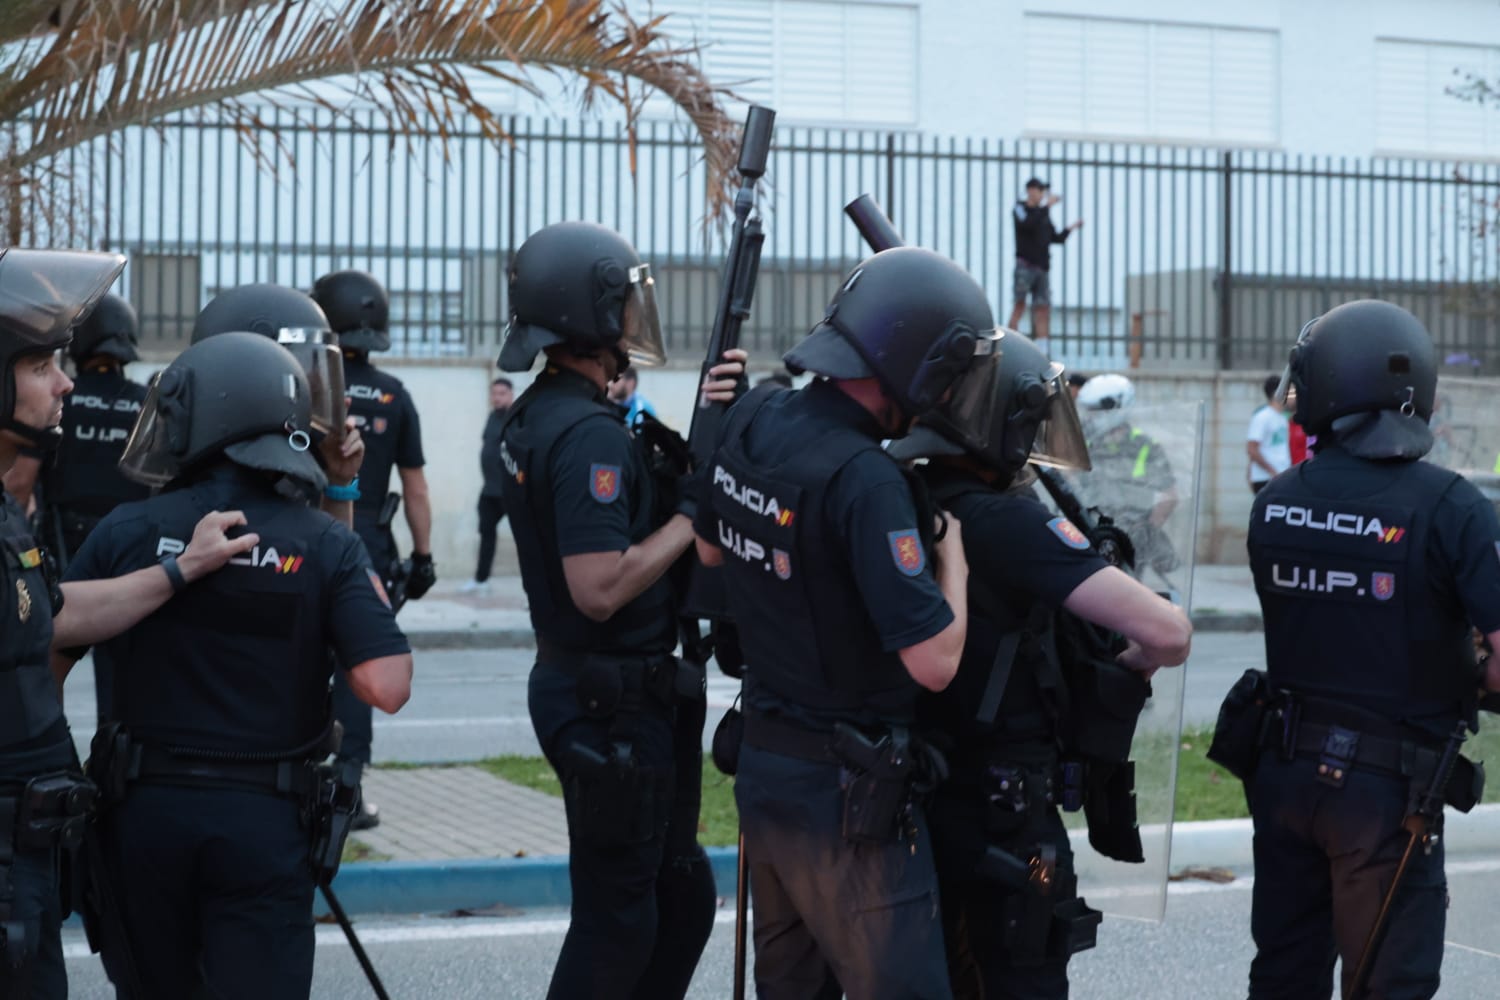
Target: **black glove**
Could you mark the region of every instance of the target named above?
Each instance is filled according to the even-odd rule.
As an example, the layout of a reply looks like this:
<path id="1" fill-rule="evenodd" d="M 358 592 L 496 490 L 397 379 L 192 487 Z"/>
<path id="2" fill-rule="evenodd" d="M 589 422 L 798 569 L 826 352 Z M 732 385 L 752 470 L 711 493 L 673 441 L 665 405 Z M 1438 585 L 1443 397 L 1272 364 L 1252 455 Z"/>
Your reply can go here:
<path id="1" fill-rule="evenodd" d="M 690 521 L 695 520 L 701 497 L 703 496 L 706 471 L 706 466 L 702 469 L 691 471 L 681 476 L 677 481 L 678 497 L 675 512 L 687 516 Z"/>
<path id="2" fill-rule="evenodd" d="M 411 572 L 406 584 L 406 595 L 408 599 L 419 599 L 425 595 L 437 581 L 435 566 L 431 554 L 413 552 L 411 559 Z"/>

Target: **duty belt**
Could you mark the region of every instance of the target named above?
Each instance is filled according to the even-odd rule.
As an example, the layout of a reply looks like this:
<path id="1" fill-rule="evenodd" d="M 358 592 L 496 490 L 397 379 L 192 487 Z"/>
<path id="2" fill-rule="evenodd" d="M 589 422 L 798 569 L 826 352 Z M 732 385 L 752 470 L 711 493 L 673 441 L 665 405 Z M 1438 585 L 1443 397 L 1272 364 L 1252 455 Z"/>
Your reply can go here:
<path id="1" fill-rule="evenodd" d="M 786 723 L 756 712 L 747 712 L 744 721 L 744 742 L 760 750 L 807 761 L 827 764 L 841 762 L 832 748 L 834 733 L 830 730 L 822 730 Z"/>
<path id="2" fill-rule="evenodd" d="M 620 685 L 629 690 L 633 686 L 665 705 L 671 706 L 679 699 L 690 700 L 703 698 L 705 674 L 702 668 L 682 661 L 669 653 L 621 653 L 584 651 L 566 647 L 538 634 L 536 638 L 538 666 L 563 673 L 579 683 L 580 688 L 597 686 L 607 693 L 613 684 L 613 677 L 618 676 Z"/>
<path id="3" fill-rule="evenodd" d="M 128 780 L 141 783 L 213 788 L 232 787 L 301 799 L 313 793 L 317 786 L 317 779 L 311 762 L 303 758 L 264 762 L 244 762 L 209 759 L 178 754 L 157 747 L 140 746 L 126 773 Z"/>
<path id="4" fill-rule="evenodd" d="M 1399 778 L 1408 778 L 1430 771 L 1441 750 L 1417 739 L 1404 727 L 1365 712 L 1335 705 L 1321 699 L 1306 699 L 1295 694 L 1286 694 L 1266 730 L 1265 742 L 1268 747 L 1277 747 L 1284 758 L 1301 757 L 1318 759 L 1318 777 L 1329 784 L 1341 785 L 1349 769 L 1357 769 Z"/>

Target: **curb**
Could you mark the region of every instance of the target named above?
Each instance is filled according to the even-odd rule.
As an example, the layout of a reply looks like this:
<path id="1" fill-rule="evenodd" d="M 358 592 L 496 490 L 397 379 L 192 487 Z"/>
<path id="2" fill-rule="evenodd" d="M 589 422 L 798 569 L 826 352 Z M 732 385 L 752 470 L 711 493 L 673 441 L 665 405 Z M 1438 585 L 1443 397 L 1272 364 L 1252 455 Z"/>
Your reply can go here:
<path id="1" fill-rule="evenodd" d="M 528 858 L 473 859 L 427 862 L 363 862 L 346 864 L 333 884 L 347 912 L 369 914 L 441 913 L 457 910 L 566 909 L 571 899 L 566 855 Z M 1171 868 L 1175 873 L 1187 868 L 1224 868 L 1248 872 L 1253 868 L 1252 827 L 1249 819 L 1180 822 L 1173 826 Z M 1447 811 L 1444 835 L 1450 857 L 1492 856 L 1500 851 L 1500 804 L 1480 805 L 1467 815 Z M 706 848 L 720 897 L 732 897 L 737 865 L 736 847 Z M 315 910 L 320 916 L 327 911 L 320 896 Z"/>
<path id="2" fill-rule="evenodd" d="M 534 633 L 528 628 L 509 628 L 428 629 L 416 628 L 405 631 L 412 649 L 450 650 L 502 649 L 525 649 L 534 647 Z M 1258 632 L 1262 630 L 1262 619 L 1259 612 L 1205 612 L 1192 614 L 1192 623 L 1195 630 L 1201 632 Z"/>

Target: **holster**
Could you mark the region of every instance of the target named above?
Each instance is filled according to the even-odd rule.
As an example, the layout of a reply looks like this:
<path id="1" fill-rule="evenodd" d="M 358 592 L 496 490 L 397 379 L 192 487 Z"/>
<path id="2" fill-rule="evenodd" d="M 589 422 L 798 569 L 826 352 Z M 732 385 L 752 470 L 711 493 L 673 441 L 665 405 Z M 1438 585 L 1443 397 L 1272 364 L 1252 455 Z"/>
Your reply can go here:
<path id="1" fill-rule="evenodd" d="M 607 756 L 581 743 L 573 743 L 562 750 L 563 779 L 569 789 L 575 811 L 569 832 L 584 844 L 598 846 L 645 843 L 655 836 L 660 824 L 658 773 L 655 769 L 644 767 L 636 760 L 631 744 L 623 739 L 612 742 Z"/>
<path id="2" fill-rule="evenodd" d="M 1091 846 L 1102 855 L 1125 863 L 1143 863 L 1145 859 L 1138 823 L 1134 762 L 1127 761 L 1113 766 L 1096 765 L 1089 768 L 1084 807 Z"/>
<path id="3" fill-rule="evenodd" d="M 976 870 L 979 876 L 1008 890 L 1004 906 L 1004 946 L 1012 962 L 1019 966 L 1062 960 L 1095 946 L 1102 913 L 1089 907 L 1084 900 L 1076 896 L 1076 876 L 1057 870 L 1055 847 L 1049 844 L 1038 847 L 1026 859 L 995 846 L 988 847 Z"/>
<path id="4" fill-rule="evenodd" d="M 831 750 L 841 764 L 842 834 L 848 842 L 885 844 L 900 841 L 903 832 L 902 821 L 908 817 L 913 799 L 916 760 L 909 731 L 897 726 L 874 742 L 850 724 L 837 723 Z"/>
<path id="5" fill-rule="evenodd" d="M 16 886 L 12 869 L 16 855 L 21 852 L 48 854 L 60 861 L 78 852 L 95 805 L 96 791 L 91 782 L 74 773 L 57 772 L 39 776 L 0 792 L 0 961 L 17 970 L 34 955 L 39 942 L 40 928 L 36 921 L 16 919 L 14 909 Z M 78 871 L 75 863 L 60 866 L 71 878 L 59 885 L 61 901 L 65 911 L 72 911 L 75 895 L 71 876 Z"/>
<path id="6" fill-rule="evenodd" d="M 310 862 L 317 884 L 326 886 L 331 883 L 338 872 L 345 847 L 360 805 L 360 782 L 362 766 L 358 760 L 336 757 L 332 762 L 317 765 L 315 769 L 316 779 L 313 793 L 304 803 L 305 821 L 310 834 Z"/>
<path id="7" fill-rule="evenodd" d="M 1253 776 L 1267 737 L 1266 730 L 1274 698 L 1265 671 L 1252 669 L 1246 671 L 1228 692 L 1221 706 L 1214 734 L 1206 757 L 1219 764 L 1240 780 L 1248 782 Z"/>

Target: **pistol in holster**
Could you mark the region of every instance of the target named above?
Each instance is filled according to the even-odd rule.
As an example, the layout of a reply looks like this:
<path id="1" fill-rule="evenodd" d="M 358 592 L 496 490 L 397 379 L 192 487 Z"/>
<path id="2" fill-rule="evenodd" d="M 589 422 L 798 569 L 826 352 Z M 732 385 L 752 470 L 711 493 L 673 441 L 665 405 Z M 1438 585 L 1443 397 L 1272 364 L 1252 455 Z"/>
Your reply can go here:
<path id="1" fill-rule="evenodd" d="M 359 811 L 361 800 L 360 782 L 362 766 L 357 760 L 336 758 L 332 761 L 314 766 L 316 778 L 311 795 L 305 806 L 311 839 L 310 861 L 314 876 L 319 885 L 329 885 L 338 872 L 354 818 Z"/>
<path id="2" fill-rule="evenodd" d="M 580 742 L 573 742 L 562 749 L 559 770 L 575 804 L 575 815 L 569 832 L 584 843 L 598 846 L 646 843 L 665 825 L 665 817 L 660 810 L 657 769 L 644 766 L 636 757 L 630 740 L 615 737 L 604 754 Z"/>
<path id="3" fill-rule="evenodd" d="M 912 737 L 905 727 L 895 727 L 873 740 L 851 724 L 836 722 L 831 750 L 842 766 L 841 777 L 843 838 L 852 843 L 890 844 L 907 838 L 915 851 L 917 798 L 946 777 L 946 765 L 935 749 Z"/>
<path id="4" fill-rule="evenodd" d="M 1078 896 L 1076 875 L 1059 870 L 1055 845 L 1041 844 L 1024 857 L 993 845 L 987 847 L 976 872 L 982 878 L 1006 889 L 1004 946 L 1015 965 L 1033 965 L 1062 959 L 1095 946 L 1102 913 L 1091 908 Z"/>

